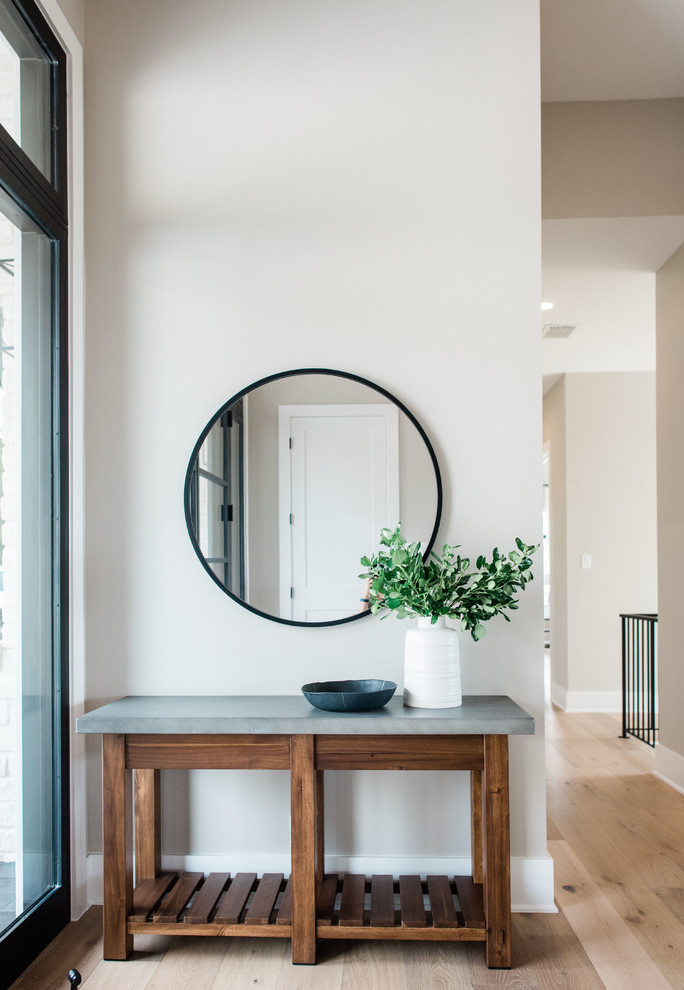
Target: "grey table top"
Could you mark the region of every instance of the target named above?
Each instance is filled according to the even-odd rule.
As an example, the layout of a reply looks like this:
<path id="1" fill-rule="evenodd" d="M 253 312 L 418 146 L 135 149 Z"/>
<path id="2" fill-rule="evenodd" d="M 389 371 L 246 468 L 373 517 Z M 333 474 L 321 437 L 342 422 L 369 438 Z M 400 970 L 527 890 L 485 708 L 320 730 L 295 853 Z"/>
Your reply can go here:
<path id="1" fill-rule="evenodd" d="M 461 707 L 445 709 L 424 709 L 404 707 L 402 698 L 395 697 L 383 708 L 375 711 L 354 713 L 330 713 L 313 708 L 303 696 L 128 696 L 96 709 L 78 718 L 75 726 L 79 733 L 168 734 L 353 734 L 357 735 L 446 734 L 534 734 L 535 720 L 507 696 L 465 696 Z"/>

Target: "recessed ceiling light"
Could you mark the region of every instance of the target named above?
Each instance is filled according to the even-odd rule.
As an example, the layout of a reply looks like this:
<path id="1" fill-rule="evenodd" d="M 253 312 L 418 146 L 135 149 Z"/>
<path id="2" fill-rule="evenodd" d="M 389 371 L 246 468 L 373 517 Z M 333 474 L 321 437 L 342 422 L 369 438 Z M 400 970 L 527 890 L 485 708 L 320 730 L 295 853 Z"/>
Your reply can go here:
<path id="1" fill-rule="evenodd" d="M 551 302 L 546 301 L 541 303 L 541 309 L 545 311 L 553 308 L 554 304 Z"/>

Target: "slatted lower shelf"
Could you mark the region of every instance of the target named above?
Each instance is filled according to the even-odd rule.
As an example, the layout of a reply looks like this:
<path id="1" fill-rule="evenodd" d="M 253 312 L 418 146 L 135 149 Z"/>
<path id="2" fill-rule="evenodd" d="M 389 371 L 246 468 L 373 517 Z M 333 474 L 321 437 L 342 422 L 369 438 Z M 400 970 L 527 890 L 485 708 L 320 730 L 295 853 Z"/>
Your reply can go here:
<path id="1" fill-rule="evenodd" d="M 482 885 L 477 885 L 468 877 L 428 876 L 424 882 L 419 876 L 401 876 L 397 882 L 389 875 L 375 875 L 369 880 L 360 875 L 327 875 L 318 892 L 316 935 L 322 939 L 369 939 L 486 940 L 486 930 L 483 908 Z"/>
<path id="2" fill-rule="evenodd" d="M 145 879 L 134 888 L 134 906 L 128 917 L 127 932 L 134 934 L 157 932 L 162 934 L 267 936 L 291 937 L 291 885 L 282 874 L 265 874 L 259 881 L 255 873 L 239 873 L 232 877 L 227 873 L 212 873 L 206 878 L 200 873 L 184 873 L 166 872 L 153 879 Z"/>
<path id="3" fill-rule="evenodd" d="M 428 876 L 423 882 L 419 876 L 403 876 L 397 881 L 388 875 L 326 875 L 318 890 L 316 936 L 322 939 L 371 939 L 486 940 L 482 887 L 469 877 Z M 132 934 L 155 932 L 166 934 L 290 937 L 292 932 L 291 882 L 281 874 L 266 874 L 260 879 L 253 873 L 214 873 L 205 878 L 201 873 L 166 873 L 140 882 L 134 891 L 134 905 L 128 919 L 128 931 Z"/>

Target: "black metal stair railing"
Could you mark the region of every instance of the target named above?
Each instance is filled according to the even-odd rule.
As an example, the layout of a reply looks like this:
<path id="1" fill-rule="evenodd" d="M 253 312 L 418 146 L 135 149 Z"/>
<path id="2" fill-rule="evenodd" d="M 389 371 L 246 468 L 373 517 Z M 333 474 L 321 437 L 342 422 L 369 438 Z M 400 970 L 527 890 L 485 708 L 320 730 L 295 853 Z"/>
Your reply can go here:
<path id="1" fill-rule="evenodd" d="M 620 614 L 622 626 L 622 739 L 630 735 L 643 741 L 651 746 L 655 746 L 657 727 L 656 701 L 657 697 L 657 642 L 656 631 L 658 615 L 652 613 Z"/>

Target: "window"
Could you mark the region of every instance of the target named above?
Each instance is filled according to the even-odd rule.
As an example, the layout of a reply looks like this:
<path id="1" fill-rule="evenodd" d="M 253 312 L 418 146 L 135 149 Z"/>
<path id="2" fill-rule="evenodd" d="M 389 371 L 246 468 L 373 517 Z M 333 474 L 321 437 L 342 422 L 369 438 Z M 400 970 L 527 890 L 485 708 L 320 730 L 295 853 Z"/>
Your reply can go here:
<path id="1" fill-rule="evenodd" d="M 51 61 L 13 5 L 4 3 L 0 9 L 0 123 L 47 179 L 53 179 L 50 140 Z"/>
<path id="2" fill-rule="evenodd" d="M 67 328 L 66 95 L 66 58 L 45 20 L 30 0 L 0 0 L 0 988 L 6 987 L 69 919 L 68 717 L 67 542 Z"/>

